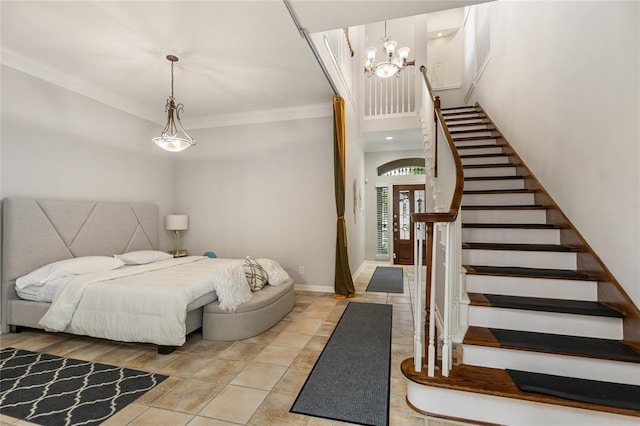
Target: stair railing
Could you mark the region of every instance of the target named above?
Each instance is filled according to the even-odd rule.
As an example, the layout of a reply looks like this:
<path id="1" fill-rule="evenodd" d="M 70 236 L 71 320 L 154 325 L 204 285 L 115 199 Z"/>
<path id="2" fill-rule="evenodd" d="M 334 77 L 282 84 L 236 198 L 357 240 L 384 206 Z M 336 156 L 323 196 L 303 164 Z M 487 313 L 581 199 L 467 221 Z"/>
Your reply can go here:
<path id="1" fill-rule="evenodd" d="M 424 341 L 422 320 L 422 248 L 424 239 L 427 238 L 426 274 L 424 284 L 424 293 L 428 330 L 424 330 L 428 337 L 427 350 L 427 374 L 431 377 L 435 376 L 436 356 L 436 325 L 442 342 L 441 357 L 441 374 L 448 377 L 452 362 L 453 335 L 459 332 L 459 302 L 463 296 L 461 232 L 460 208 L 464 181 L 462 165 L 440 109 L 440 97 L 435 97 L 426 73 L 426 69 L 423 65 L 420 69 L 423 75 L 422 110 L 420 119 L 425 146 L 426 202 L 426 211 L 422 213 L 413 213 L 412 217 L 417 235 L 415 252 L 418 256 L 415 264 L 415 302 L 414 367 L 416 372 L 422 371 Z"/>

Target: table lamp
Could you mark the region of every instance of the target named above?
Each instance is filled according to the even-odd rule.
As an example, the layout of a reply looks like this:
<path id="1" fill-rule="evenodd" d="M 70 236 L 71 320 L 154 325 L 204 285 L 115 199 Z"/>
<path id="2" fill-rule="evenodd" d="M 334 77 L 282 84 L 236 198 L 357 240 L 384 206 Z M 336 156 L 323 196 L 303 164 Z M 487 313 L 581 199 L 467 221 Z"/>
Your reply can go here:
<path id="1" fill-rule="evenodd" d="M 188 215 L 167 215 L 165 219 L 165 224 L 166 230 L 174 231 L 174 248 L 173 255 L 177 257 L 180 253 L 180 230 L 188 230 Z"/>

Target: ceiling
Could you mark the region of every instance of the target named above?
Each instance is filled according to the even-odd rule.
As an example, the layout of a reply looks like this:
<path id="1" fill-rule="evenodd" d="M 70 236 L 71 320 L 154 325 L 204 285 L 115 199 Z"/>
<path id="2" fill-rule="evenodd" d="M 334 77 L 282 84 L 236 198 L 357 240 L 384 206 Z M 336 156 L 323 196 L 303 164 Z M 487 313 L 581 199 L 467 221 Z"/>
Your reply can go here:
<path id="1" fill-rule="evenodd" d="M 332 93 L 308 46 L 300 35 L 282 0 L 243 1 L 4 1 L 0 2 L 2 63 L 157 123 L 165 124 L 164 104 L 170 92 L 170 65 L 165 56 L 172 53 L 181 59 L 175 66 L 175 99 L 185 105 L 183 122 L 187 128 L 205 127 L 266 111 L 287 111 L 303 109 L 326 108 Z M 292 4 L 303 26 L 314 32 L 380 21 L 387 18 L 415 15 L 475 3 L 479 1 L 317 1 L 293 0 Z"/>

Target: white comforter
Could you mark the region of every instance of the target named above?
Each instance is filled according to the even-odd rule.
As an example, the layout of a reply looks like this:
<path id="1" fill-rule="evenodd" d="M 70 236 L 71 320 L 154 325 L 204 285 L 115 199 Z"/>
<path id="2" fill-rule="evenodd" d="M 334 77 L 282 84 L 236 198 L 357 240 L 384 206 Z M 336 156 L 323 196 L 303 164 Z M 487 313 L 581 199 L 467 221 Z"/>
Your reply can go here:
<path id="1" fill-rule="evenodd" d="M 185 322 L 188 305 L 206 293 L 218 290 L 218 296 L 230 293 L 229 288 L 234 288 L 241 293 L 240 299 L 247 300 L 251 295 L 244 274 L 231 274 L 227 272 L 242 270 L 242 260 L 212 259 L 200 257 L 188 257 L 121 269 L 103 273 L 79 276 L 57 293 L 50 308 L 40 322 L 47 330 L 66 332 L 121 341 L 154 343 L 158 345 L 179 346 L 185 343 Z M 237 281 L 222 282 L 213 279 L 220 276 L 237 276 Z"/>

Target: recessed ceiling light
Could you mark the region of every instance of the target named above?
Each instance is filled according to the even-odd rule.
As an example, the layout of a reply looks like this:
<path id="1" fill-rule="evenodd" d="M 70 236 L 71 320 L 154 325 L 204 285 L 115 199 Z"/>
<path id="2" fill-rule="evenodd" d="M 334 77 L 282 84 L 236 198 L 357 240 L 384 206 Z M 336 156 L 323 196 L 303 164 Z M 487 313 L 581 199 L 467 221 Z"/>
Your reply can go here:
<path id="1" fill-rule="evenodd" d="M 437 37 L 442 37 L 443 33 L 442 32 L 438 32 L 437 35 Z"/>
<path id="2" fill-rule="evenodd" d="M 392 136 L 388 136 L 384 138 L 387 140 L 393 140 L 393 137 Z"/>

